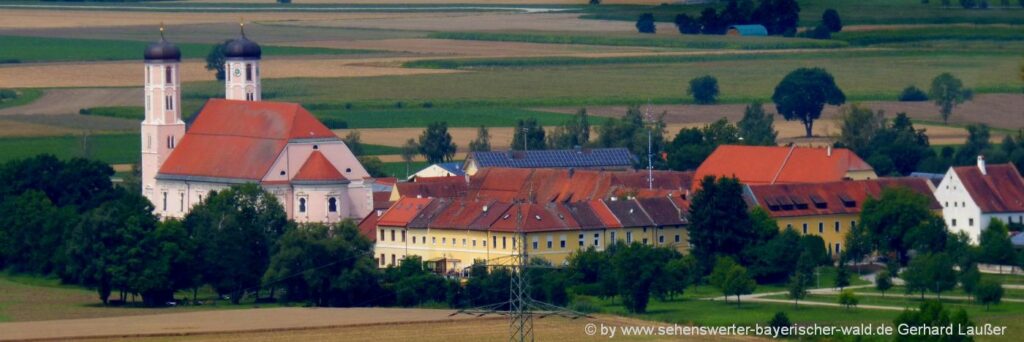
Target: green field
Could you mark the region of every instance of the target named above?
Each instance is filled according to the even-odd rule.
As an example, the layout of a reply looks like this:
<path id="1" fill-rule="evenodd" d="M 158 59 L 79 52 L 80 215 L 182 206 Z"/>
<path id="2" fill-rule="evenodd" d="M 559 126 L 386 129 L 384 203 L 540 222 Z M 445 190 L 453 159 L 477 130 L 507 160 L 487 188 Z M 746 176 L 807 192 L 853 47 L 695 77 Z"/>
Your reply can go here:
<path id="1" fill-rule="evenodd" d="M 717 77 L 723 102 L 742 102 L 769 98 L 778 82 L 789 72 L 799 67 L 823 67 L 833 74 L 837 83 L 851 101 L 866 100 L 891 100 L 908 84 L 927 85 L 938 73 L 951 72 L 979 93 L 1020 91 L 1020 81 L 1017 77 L 1020 59 L 1016 54 L 972 53 L 889 55 L 875 55 L 794 59 L 776 59 L 766 63 L 738 60 L 653 64 L 581 65 L 493 68 L 467 73 L 357 78 L 311 79 L 279 79 L 264 83 L 265 91 L 274 94 L 273 99 L 299 102 L 314 110 L 322 105 L 340 107 L 349 102 L 356 108 L 383 108 L 402 102 L 408 104 L 431 102 L 435 108 L 477 107 L 581 106 L 656 103 L 688 103 L 691 99 L 685 93 L 687 80 L 707 74 Z M 222 85 L 214 82 L 185 84 L 185 96 L 196 100 L 222 92 Z"/>
<path id="2" fill-rule="evenodd" d="M 30 157 L 40 154 L 52 154 L 59 158 L 64 159 L 76 157 L 85 157 L 101 161 L 110 164 L 125 164 L 138 163 L 140 159 L 140 144 L 138 134 L 132 133 L 122 134 L 96 134 L 85 137 L 81 136 L 22 137 L 0 138 L 0 150 L 4 151 L 0 156 L 0 162 Z M 401 152 L 397 147 L 363 144 L 365 155 L 397 154 Z"/>
<path id="3" fill-rule="evenodd" d="M 401 179 L 405 179 L 407 176 L 407 172 L 406 163 L 402 162 L 389 162 L 384 164 L 383 171 L 390 176 Z M 428 166 L 429 164 L 425 162 L 415 161 L 408 164 L 408 176 Z"/>
<path id="4" fill-rule="evenodd" d="M 142 121 L 145 117 L 145 112 L 143 107 L 139 106 L 122 106 L 120 107 L 98 107 L 90 108 L 80 111 L 81 115 L 101 116 Z"/>
<path id="5" fill-rule="evenodd" d="M 0 109 L 24 105 L 32 102 L 39 98 L 42 94 L 42 91 L 38 89 L 26 88 L 28 89 L 17 89 L 15 90 L 18 94 L 17 98 L 0 101 Z"/>
<path id="6" fill-rule="evenodd" d="M 860 24 L 940 24 L 959 23 L 982 24 L 1020 24 L 1024 14 L 1015 0 L 1011 2 L 1011 8 L 1001 9 L 997 0 L 989 0 L 989 4 L 993 7 L 988 10 L 967 10 L 962 8 L 956 0 L 951 1 L 952 6 L 944 8 L 939 0 L 935 0 L 923 5 L 921 0 L 798 0 L 801 9 L 799 26 L 804 27 L 813 27 L 821 21 L 821 14 L 825 9 L 832 8 L 838 11 L 845 25 Z M 697 17 L 706 5 L 688 5 L 635 6 L 623 5 L 605 5 L 584 7 L 584 18 L 635 21 L 641 13 L 653 13 L 658 21 L 667 22 L 659 25 L 659 30 L 677 30 L 671 23 L 676 14 L 685 13 Z M 727 2 L 721 0 L 716 8 L 723 8 Z"/>
<path id="7" fill-rule="evenodd" d="M 0 64 L 10 63 L 77 61 L 122 60 L 137 60 L 149 42 L 139 41 L 83 39 L 57 38 L 18 36 L 0 36 Z M 264 56 L 311 55 L 330 55 L 372 53 L 372 51 L 317 48 L 271 46 L 262 45 Z M 184 58 L 205 58 L 211 49 L 213 45 L 209 44 L 185 43 L 177 43 Z"/>
<path id="8" fill-rule="evenodd" d="M 387 128 L 410 127 L 425 127 L 431 123 L 440 121 L 447 122 L 449 127 L 477 127 L 482 125 L 489 127 L 510 127 L 515 125 L 518 119 L 536 118 L 543 126 L 558 125 L 571 118 L 570 115 L 506 107 L 472 107 L 464 108 L 457 107 L 453 108 L 435 108 L 427 109 L 419 108 L 397 109 L 330 109 L 312 110 L 318 118 L 334 118 L 344 120 L 348 123 L 349 128 Z M 591 118 L 591 124 L 599 124 L 605 118 Z"/>
<path id="9" fill-rule="evenodd" d="M 812 49 L 839 48 L 847 46 L 846 42 L 797 38 L 767 37 L 735 37 L 692 35 L 667 36 L 624 34 L 547 33 L 456 32 L 435 32 L 427 36 L 431 38 L 442 39 L 521 42 L 556 44 L 576 44 L 618 46 L 660 47 L 667 48 L 702 49 Z"/>
<path id="10" fill-rule="evenodd" d="M 833 35 L 833 39 L 844 41 L 856 46 L 872 45 L 890 43 L 906 43 L 910 42 L 951 40 L 964 42 L 972 41 L 1016 42 L 1024 45 L 1024 27 L 1020 26 L 969 27 L 954 26 L 956 27 L 939 27 L 909 28 L 885 30 L 847 32 L 840 32 Z"/>

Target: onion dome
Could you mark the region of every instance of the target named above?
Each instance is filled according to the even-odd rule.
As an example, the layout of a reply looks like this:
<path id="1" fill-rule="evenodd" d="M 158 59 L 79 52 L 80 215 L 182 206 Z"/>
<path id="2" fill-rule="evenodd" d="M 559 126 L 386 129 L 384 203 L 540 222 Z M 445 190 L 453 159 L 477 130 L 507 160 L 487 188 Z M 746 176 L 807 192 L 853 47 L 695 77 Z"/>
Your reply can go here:
<path id="1" fill-rule="evenodd" d="M 258 59 L 261 57 L 261 47 L 256 43 L 250 40 L 245 36 L 244 29 L 244 24 L 242 24 L 241 37 L 229 41 L 224 47 L 224 53 L 226 58 Z"/>
<path id="2" fill-rule="evenodd" d="M 163 27 L 161 27 L 161 36 L 160 40 L 148 45 L 144 52 L 144 59 L 147 61 L 180 61 L 181 57 L 181 53 L 179 48 L 165 39 L 163 35 Z"/>

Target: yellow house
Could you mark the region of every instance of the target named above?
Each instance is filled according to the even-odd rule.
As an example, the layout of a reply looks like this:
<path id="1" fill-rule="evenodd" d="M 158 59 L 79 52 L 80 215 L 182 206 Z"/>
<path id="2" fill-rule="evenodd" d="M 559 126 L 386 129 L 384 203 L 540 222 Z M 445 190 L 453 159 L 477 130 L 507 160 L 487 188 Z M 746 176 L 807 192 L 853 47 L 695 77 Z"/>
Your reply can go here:
<path id="1" fill-rule="evenodd" d="M 855 180 L 819 183 L 746 185 L 744 195 L 748 202 L 764 209 L 776 221 L 780 229 L 792 228 L 802 235 L 816 235 L 822 237 L 829 254 L 836 258 L 842 253 L 846 235 L 858 222 L 863 203 L 869 198 L 878 198 L 886 187 L 905 187 L 928 197 L 931 201 L 931 208 L 938 212 L 941 208 L 933 196 L 934 186 L 925 178 L 883 178 L 879 179 Z"/>
<path id="2" fill-rule="evenodd" d="M 380 267 L 395 266 L 407 255 L 419 256 L 436 272 L 454 275 L 463 274 L 477 261 L 494 265 L 510 264 L 520 243 L 525 243 L 526 253 L 532 258 L 543 258 L 555 265 L 563 265 L 573 252 L 591 247 L 602 250 L 616 241 L 628 243 L 635 242 L 673 248 L 686 253 L 689 248 L 683 212 L 677 202 L 667 197 L 620 200 L 596 200 L 568 203 L 510 203 L 493 200 L 470 200 L 464 199 L 403 197 L 377 220 L 375 255 Z"/>

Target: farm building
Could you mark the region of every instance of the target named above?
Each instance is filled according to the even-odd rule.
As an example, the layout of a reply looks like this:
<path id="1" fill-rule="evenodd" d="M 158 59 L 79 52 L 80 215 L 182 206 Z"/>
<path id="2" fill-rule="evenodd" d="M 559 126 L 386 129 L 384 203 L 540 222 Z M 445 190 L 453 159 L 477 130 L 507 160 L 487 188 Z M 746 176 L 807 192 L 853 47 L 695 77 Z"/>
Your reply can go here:
<path id="1" fill-rule="evenodd" d="M 1013 163 L 1003 164 L 987 165 L 983 157 L 979 155 L 976 166 L 963 166 L 950 168 L 941 182 L 937 187 L 934 195 L 942 205 L 944 218 L 949 229 L 954 232 L 966 232 L 974 243 L 978 243 L 982 230 L 987 228 L 992 219 L 998 219 L 1006 223 L 1024 223 L 1024 180 Z"/>
<path id="2" fill-rule="evenodd" d="M 433 164 L 424 168 L 410 176 L 409 179 L 414 181 L 418 178 L 431 177 L 465 176 L 465 172 L 463 169 L 463 163 L 459 162 L 449 162 L 445 163 L 439 163 Z"/>
<path id="3" fill-rule="evenodd" d="M 162 217 L 183 217 L 208 194 L 237 184 L 256 183 L 278 198 L 288 217 L 300 222 L 334 222 L 349 218 L 364 218 L 374 209 L 373 180 L 342 140 L 299 104 L 261 101 L 260 64 L 261 48 L 243 34 L 225 45 L 226 64 L 225 99 L 208 99 L 190 124 L 186 125 L 181 116 L 180 49 L 165 39 L 161 28 L 161 39 L 145 49 L 145 118 L 141 125 L 142 158 L 142 192 L 154 205 L 154 211 Z"/>
<path id="4" fill-rule="evenodd" d="M 727 177 L 737 177 L 742 183 L 750 184 L 814 183 L 847 180 L 873 179 L 878 178 L 871 166 L 850 150 L 842 148 L 815 148 L 807 147 L 721 145 L 698 167 L 694 180 L 694 189 L 698 186 L 700 181 L 706 176 Z"/>
<path id="5" fill-rule="evenodd" d="M 587 169 L 616 170 L 625 170 L 632 169 L 636 159 L 628 149 L 622 148 L 604 148 L 588 149 L 578 147 L 574 149 L 552 150 L 511 151 L 479 152 L 471 152 L 467 157 L 464 169 L 466 174 L 473 175 L 481 169 L 491 167 L 514 168 L 564 168 Z"/>
<path id="6" fill-rule="evenodd" d="M 767 29 L 762 25 L 733 25 L 728 27 L 727 35 L 732 36 L 767 36 L 768 34 Z"/>
<path id="7" fill-rule="evenodd" d="M 930 199 L 930 208 L 937 213 L 942 209 L 932 195 L 935 187 L 925 178 L 906 177 L 908 178 L 890 178 L 863 180 L 853 180 L 817 183 L 777 184 L 745 185 L 744 190 L 745 200 L 752 206 L 760 206 L 776 221 L 780 230 L 792 228 L 799 234 L 820 236 L 824 241 L 828 253 L 837 258 L 843 250 L 846 236 L 856 225 L 865 200 L 869 198 L 879 198 L 884 188 L 903 187 L 926 196 Z"/>

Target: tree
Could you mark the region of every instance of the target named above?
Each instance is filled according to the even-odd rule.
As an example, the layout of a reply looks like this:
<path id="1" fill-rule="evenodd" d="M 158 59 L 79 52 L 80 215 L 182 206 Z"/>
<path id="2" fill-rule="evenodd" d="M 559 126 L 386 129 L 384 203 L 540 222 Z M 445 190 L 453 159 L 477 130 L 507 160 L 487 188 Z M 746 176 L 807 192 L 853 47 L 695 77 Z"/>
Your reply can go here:
<path id="1" fill-rule="evenodd" d="M 639 17 L 635 25 L 639 33 L 643 33 L 652 34 L 656 33 L 656 27 L 655 20 L 653 14 L 649 13 L 642 13 Z"/>
<path id="2" fill-rule="evenodd" d="M 775 313 L 772 319 L 769 321 L 768 326 L 772 327 L 774 331 L 779 331 L 788 332 L 793 325 L 788 317 L 784 312 L 780 311 Z M 780 336 L 788 336 L 788 333 L 781 333 Z M 781 328 L 783 330 L 777 330 Z"/>
<path id="3" fill-rule="evenodd" d="M 753 230 L 746 202 L 742 198 L 742 187 L 736 178 L 716 178 L 712 176 L 708 176 L 700 181 L 700 188 L 693 197 L 689 211 L 691 225 L 689 233 L 689 239 L 693 248 L 691 252 L 700 262 L 703 269 L 711 269 L 715 259 L 720 256 L 737 256 L 743 251 L 757 243 L 756 239 L 757 235 Z"/>
<path id="4" fill-rule="evenodd" d="M 719 89 L 717 79 L 709 75 L 699 77 L 689 80 L 689 86 L 686 93 L 693 96 L 694 100 L 697 104 L 712 104 L 717 102 L 717 98 L 719 94 Z"/>
<path id="5" fill-rule="evenodd" d="M 362 156 L 357 158 L 357 159 L 371 177 L 386 177 L 390 176 L 384 169 L 385 165 L 378 156 Z"/>
<path id="6" fill-rule="evenodd" d="M 674 138 L 667 148 L 668 156 L 667 164 L 672 170 L 690 170 L 695 169 L 719 146 L 725 144 L 735 144 L 740 142 L 740 133 L 738 128 L 730 123 L 726 118 L 722 118 L 701 128 L 694 127 L 681 129 Z"/>
<path id="7" fill-rule="evenodd" d="M 807 137 L 812 137 L 813 122 L 819 118 L 825 104 L 838 105 L 845 103 L 846 98 L 843 92 L 837 87 L 833 78 L 826 70 L 819 68 L 800 68 L 790 73 L 776 86 L 772 98 L 776 105 L 777 110 L 787 121 L 798 120 L 804 124 Z"/>
<path id="8" fill-rule="evenodd" d="M 401 159 L 405 162 L 406 166 L 406 178 L 410 177 L 410 166 L 415 156 L 419 151 L 419 146 L 414 138 L 409 138 L 401 147 Z"/>
<path id="9" fill-rule="evenodd" d="M 478 130 L 476 138 L 469 143 L 469 147 L 470 151 L 479 152 L 477 151 L 484 152 L 491 151 L 491 147 L 490 140 L 491 137 L 488 130 L 485 126 L 481 125 Z"/>
<path id="10" fill-rule="evenodd" d="M 848 311 L 852 307 L 857 306 L 859 302 L 859 299 L 855 293 L 851 290 L 843 290 L 838 298 L 838 304 L 845 306 Z"/>
<path id="11" fill-rule="evenodd" d="M 794 300 L 794 308 L 798 308 L 798 301 L 806 297 L 811 280 L 804 274 L 796 273 L 791 276 L 788 284 L 787 285 L 788 297 Z"/>
<path id="12" fill-rule="evenodd" d="M 194 262 L 195 243 L 189 236 L 182 222 L 176 219 L 169 219 L 158 223 L 154 231 L 143 238 L 138 246 L 142 251 L 143 266 L 139 275 L 133 278 L 129 287 L 141 294 L 144 302 L 148 306 L 160 306 L 174 299 L 174 293 L 179 290 L 198 287 L 200 283 L 200 278 L 196 277 L 194 271 L 197 267 Z"/>
<path id="13" fill-rule="evenodd" d="M 850 275 L 848 270 L 841 264 L 837 267 L 836 276 L 834 282 L 834 287 L 838 288 L 842 291 L 845 287 L 850 285 Z"/>
<path id="14" fill-rule="evenodd" d="M 573 285 L 573 292 L 603 298 L 609 298 L 614 296 L 618 293 L 617 282 L 615 278 L 615 273 L 607 270 L 612 270 L 611 257 L 612 252 L 599 252 L 591 246 L 584 250 L 580 250 L 572 253 L 567 260 L 568 265 L 567 269 L 572 272 L 567 279 L 569 283 Z M 609 251 L 619 246 L 613 244 Z"/>
<path id="15" fill-rule="evenodd" d="M 866 156 L 870 156 L 873 141 L 874 137 L 878 135 L 880 131 L 886 128 L 886 123 L 885 116 L 883 111 L 874 112 L 869 108 L 863 107 L 857 104 L 845 106 L 840 109 L 839 119 L 840 123 L 840 134 L 837 145 L 842 147 L 849 148 L 859 155 Z"/>
<path id="16" fill-rule="evenodd" d="M 517 120 L 516 126 L 513 132 L 513 138 L 509 148 L 515 150 L 541 150 L 546 149 L 545 132 L 544 127 L 534 118 L 530 118 L 525 120 L 521 119 Z"/>
<path id="17" fill-rule="evenodd" d="M 203 279 L 208 283 L 220 294 L 230 294 L 232 303 L 238 304 L 247 292 L 253 290 L 259 291 L 261 277 L 269 266 L 275 240 L 284 233 L 287 227 L 287 219 L 283 208 L 275 196 L 262 190 L 258 185 L 252 183 L 233 187 L 217 192 L 212 192 L 204 198 L 203 202 L 195 206 L 184 219 L 185 226 L 198 244 L 195 254 L 202 268 Z"/>
<path id="18" fill-rule="evenodd" d="M 879 199 L 869 198 L 864 201 L 860 218 L 860 223 L 867 231 L 874 249 L 882 253 L 894 253 L 901 264 L 905 264 L 907 259 L 907 250 L 916 243 L 908 237 L 908 233 L 913 229 L 923 224 L 933 224 L 932 218 L 936 215 L 930 210 L 928 198 L 909 189 L 900 187 L 884 189 Z"/>
<path id="19" fill-rule="evenodd" d="M 952 325 L 962 327 L 976 325 L 970 321 L 966 312 L 963 308 L 958 309 L 954 314 L 944 308 L 941 302 L 934 300 L 930 300 L 921 304 L 918 310 L 907 309 L 894 320 L 893 325 L 939 327 Z M 894 340 L 897 341 L 923 341 L 936 339 L 935 336 L 904 334 L 896 334 Z M 973 336 L 957 334 L 943 335 L 937 339 L 944 341 L 959 342 L 973 341 Z"/>
<path id="20" fill-rule="evenodd" d="M 745 253 L 743 258 L 746 262 L 753 277 L 762 283 L 781 283 L 793 274 L 803 252 L 799 234 L 791 228 L 787 229 L 764 242 L 755 245 Z M 760 217 L 768 215 L 758 207 L 751 211 L 751 220 L 755 227 L 765 220 Z M 763 225 L 776 224 L 773 219 Z M 777 226 L 771 228 L 778 230 Z"/>
<path id="21" fill-rule="evenodd" d="M 986 279 L 980 282 L 974 292 L 975 297 L 979 304 L 982 304 L 986 306 L 986 310 L 988 310 L 992 304 L 999 304 L 1004 293 L 1004 290 L 1001 284 L 993 280 Z"/>
<path id="22" fill-rule="evenodd" d="M 956 106 L 972 99 L 973 97 L 973 90 L 964 87 L 961 80 L 948 73 L 943 73 L 933 79 L 928 95 L 928 97 L 934 100 L 936 104 L 940 109 L 940 113 L 944 124 L 948 122 L 953 110 Z"/>
<path id="23" fill-rule="evenodd" d="M 701 26 L 699 22 L 692 17 L 686 14 L 679 14 L 675 17 L 674 22 L 677 28 L 681 34 L 700 34 Z"/>
<path id="24" fill-rule="evenodd" d="M 763 106 L 760 102 L 755 102 L 748 105 L 745 110 L 743 118 L 736 124 L 739 131 L 739 136 L 743 143 L 747 145 L 764 146 L 773 146 L 777 145 L 776 139 L 778 133 L 774 127 L 774 115 L 765 113 Z"/>
<path id="25" fill-rule="evenodd" d="M 1009 233 L 1005 224 L 1001 221 L 997 219 L 992 219 L 986 229 L 980 234 L 980 253 L 981 261 L 986 263 L 999 265 L 1000 273 L 1003 265 L 1012 265 L 1016 257 L 1014 249 L 1009 237 Z"/>
<path id="26" fill-rule="evenodd" d="M 665 112 L 655 117 L 647 116 L 636 106 L 630 106 L 623 118 L 607 118 L 598 129 L 599 133 L 595 144 L 602 147 L 621 147 L 629 149 L 634 155 L 639 156 L 636 165 L 638 167 L 647 167 L 648 133 L 649 131 L 655 159 L 651 162 L 655 168 L 664 168 L 664 162 L 660 157 L 662 151 L 666 150 L 664 134 L 666 125 L 664 121 Z"/>
<path id="27" fill-rule="evenodd" d="M 206 70 L 216 71 L 215 78 L 219 81 L 225 80 L 225 67 L 226 59 L 224 51 L 224 47 L 231 41 L 227 40 L 220 44 L 215 44 L 208 53 L 206 59 Z"/>
<path id="28" fill-rule="evenodd" d="M 978 156 L 983 154 L 991 148 L 990 139 L 990 135 L 989 126 L 982 124 L 971 124 L 966 127 L 968 135 L 964 145 L 957 150 L 953 159 L 955 164 L 962 165 L 970 165 L 975 163 Z"/>
<path id="29" fill-rule="evenodd" d="M 566 121 L 561 125 L 556 127 L 552 133 L 547 136 L 547 147 L 554 149 L 566 149 L 585 146 L 589 143 L 590 129 L 589 118 L 585 108 L 580 108 L 573 118 Z"/>
<path id="30" fill-rule="evenodd" d="M 60 257 L 63 253 L 63 247 L 66 227 L 76 225 L 79 216 L 71 206 L 58 207 L 41 191 L 32 189 L 0 202 L 0 237 L 0 268 L 6 268 L 12 271 L 47 275 L 61 267 Z"/>
<path id="31" fill-rule="evenodd" d="M 893 287 L 893 283 L 891 275 L 888 270 L 882 270 L 876 274 L 875 279 L 875 288 L 882 293 L 883 298 L 886 292 Z"/>
<path id="32" fill-rule="evenodd" d="M 446 122 L 434 122 L 429 125 L 420 136 L 418 141 L 419 153 L 424 156 L 429 164 L 434 164 L 449 161 L 453 159 L 457 147 L 447 129 L 448 127 Z"/>
<path id="33" fill-rule="evenodd" d="M 677 295 L 682 295 L 686 287 L 692 282 L 696 268 L 696 260 L 691 257 L 684 258 L 679 257 L 669 260 L 665 265 L 663 271 L 662 276 L 654 281 L 652 291 L 657 298 L 662 301 L 671 300 Z"/>
<path id="34" fill-rule="evenodd" d="M 664 253 L 648 245 L 637 243 L 632 243 L 616 250 L 611 259 L 612 268 L 618 283 L 618 292 L 627 310 L 632 313 L 645 313 L 650 296 L 652 287 L 656 280 L 662 276 L 667 259 Z"/>
<path id="35" fill-rule="evenodd" d="M 729 24 L 722 21 L 721 19 L 713 8 L 708 7 L 703 10 L 698 20 L 699 20 L 701 28 L 701 33 L 708 35 L 720 35 L 725 33 Z"/>
<path id="36" fill-rule="evenodd" d="M 898 100 L 902 102 L 919 102 L 928 100 L 928 95 L 924 91 L 912 85 L 907 87 L 902 91 L 898 97 Z"/>
<path id="37" fill-rule="evenodd" d="M 145 197 L 119 190 L 117 197 L 88 212 L 70 232 L 65 244 L 67 257 L 65 274 L 75 275 L 79 283 L 96 288 L 100 300 L 106 305 L 113 289 L 120 289 L 122 302 L 133 282 L 143 276 L 141 267 L 144 263 L 145 256 L 136 244 L 156 228 L 157 220 L 152 213 L 153 207 Z"/>
<path id="38" fill-rule="evenodd" d="M 966 9 L 970 9 L 974 8 L 979 5 L 977 0 L 961 0 L 959 1 L 962 7 Z"/>
<path id="39" fill-rule="evenodd" d="M 981 280 L 981 275 L 978 269 L 977 265 L 971 265 L 970 267 L 962 268 L 959 274 L 959 281 L 964 291 L 969 297 L 973 295 L 978 286 L 978 285 Z"/>
<path id="40" fill-rule="evenodd" d="M 841 19 L 838 13 L 835 9 L 830 9 L 825 10 L 822 15 L 822 22 L 823 26 L 827 28 L 831 32 L 840 32 L 843 26 Z"/>
<path id="41" fill-rule="evenodd" d="M 844 243 L 843 258 L 848 261 L 853 261 L 860 271 L 860 263 L 863 259 L 870 255 L 873 250 L 870 234 L 861 223 L 860 225 L 854 225 L 845 236 Z"/>
<path id="42" fill-rule="evenodd" d="M 957 282 L 956 274 L 953 269 L 953 264 L 951 259 L 944 253 L 930 253 L 919 255 L 912 260 L 907 269 L 903 278 L 906 283 L 908 294 L 910 290 L 921 291 L 923 300 L 923 294 L 925 290 L 933 292 L 941 298 L 941 293 L 953 289 Z"/>
<path id="43" fill-rule="evenodd" d="M 361 142 L 361 136 L 358 130 L 351 130 L 342 140 L 352 153 L 356 156 L 363 156 L 364 152 L 363 146 Z"/>
<path id="44" fill-rule="evenodd" d="M 721 290 L 726 297 L 733 295 L 736 296 L 737 307 L 739 307 L 741 300 L 741 295 L 752 294 L 756 287 L 756 283 L 748 274 L 746 268 L 736 263 L 730 257 L 719 257 L 710 276 L 710 283 Z"/>
<path id="45" fill-rule="evenodd" d="M 927 260 L 921 257 L 919 257 L 912 260 L 906 269 L 900 274 L 900 278 L 904 281 L 904 287 L 907 294 L 918 292 L 921 294 L 921 299 L 924 299 L 924 293 L 929 290 L 928 275 L 927 264 Z"/>
<path id="46" fill-rule="evenodd" d="M 800 8 L 796 0 L 762 0 L 752 16 L 752 21 L 764 25 L 770 35 L 779 35 L 792 36 L 795 32 L 799 22 L 799 16 Z"/>

